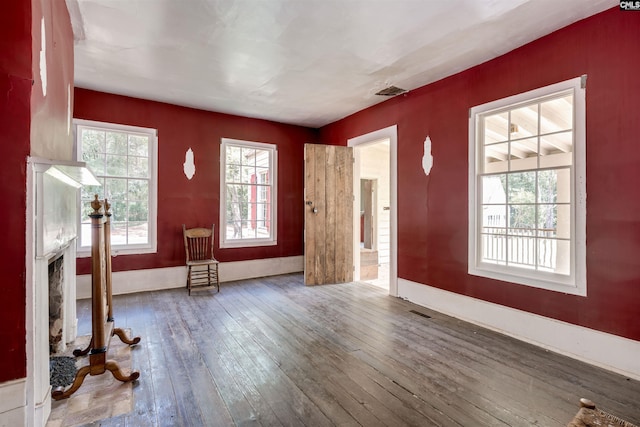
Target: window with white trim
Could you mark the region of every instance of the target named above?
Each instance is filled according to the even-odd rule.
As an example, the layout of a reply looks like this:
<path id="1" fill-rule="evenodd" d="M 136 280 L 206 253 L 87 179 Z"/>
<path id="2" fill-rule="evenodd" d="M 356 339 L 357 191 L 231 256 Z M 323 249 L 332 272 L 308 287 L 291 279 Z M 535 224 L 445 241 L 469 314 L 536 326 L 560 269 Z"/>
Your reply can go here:
<path id="1" fill-rule="evenodd" d="M 75 145 L 78 160 L 86 163 L 102 186 L 84 186 L 81 191 L 78 249 L 78 254 L 88 256 L 91 248 L 91 220 L 88 216 L 91 212 L 90 202 L 96 193 L 101 200 L 107 198 L 111 206 L 111 239 L 112 251 L 117 254 L 151 253 L 156 251 L 157 181 L 157 131 L 153 129 L 74 119 Z"/>
<path id="2" fill-rule="evenodd" d="M 585 186 L 585 76 L 471 108 L 469 139 L 469 274 L 578 295 L 586 295 L 585 234 L 586 199 Z"/>
<path id="3" fill-rule="evenodd" d="M 220 247 L 231 247 L 265 246 L 277 244 L 276 222 L 277 214 L 276 206 L 277 170 L 277 145 L 223 138 L 221 145 L 221 174 Z"/>

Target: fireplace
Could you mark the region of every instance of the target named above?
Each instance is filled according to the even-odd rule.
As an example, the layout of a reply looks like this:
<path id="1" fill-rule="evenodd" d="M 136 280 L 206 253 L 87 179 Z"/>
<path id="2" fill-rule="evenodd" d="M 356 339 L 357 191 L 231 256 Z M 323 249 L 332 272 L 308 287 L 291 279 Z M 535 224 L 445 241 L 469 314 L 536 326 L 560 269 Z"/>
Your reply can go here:
<path id="1" fill-rule="evenodd" d="M 27 249 L 33 261 L 27 265 L 27 273 L 31 285 L 27 287 L 27 373 L 26 394 L 28 425 L 45 425 L 51 407 L 49 365 L 50 351 L 59 352 L 66 350 L 67 344 L 75 340 L 77 333 L 76 302 L 76 252 L 78 197 L 79 188 L 83 185 L 100 185 L 84 164 L 30 158 L 28 162 L 30 169 L 27 182 L 28 203 L 27 208 L 28 222 L 27 233 L 31 246 Z"/>

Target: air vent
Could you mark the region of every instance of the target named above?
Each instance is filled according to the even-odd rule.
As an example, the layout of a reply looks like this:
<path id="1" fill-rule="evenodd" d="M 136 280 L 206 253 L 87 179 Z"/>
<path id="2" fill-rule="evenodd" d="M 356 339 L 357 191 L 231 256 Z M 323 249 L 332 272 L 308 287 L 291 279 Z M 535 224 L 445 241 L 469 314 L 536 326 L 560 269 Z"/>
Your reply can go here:
<path id="1" fill-rule="evenodd" d="M 374 95 L 385 96 L 394 96 L 407 92 L 407 90 L 403 89 L 394 86 L 390 86 L 386 88 L 381 90 Z"/>
<path id="2" fill-rule="evenodd" d="M 424 313 L 419 312 L 415 310 L 410 310 L 409 312 L 420 316 L 426 318 L 430 318 L 432 317 Z"/>

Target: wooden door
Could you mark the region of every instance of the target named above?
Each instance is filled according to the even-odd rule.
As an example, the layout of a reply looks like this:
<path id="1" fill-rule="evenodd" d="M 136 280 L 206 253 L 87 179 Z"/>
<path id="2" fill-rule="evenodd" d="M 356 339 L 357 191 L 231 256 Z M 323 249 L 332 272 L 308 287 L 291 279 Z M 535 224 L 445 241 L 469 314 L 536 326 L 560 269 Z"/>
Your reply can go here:
<path id="1" fill-rule="evenodd" d="M 305 144 L 305 285 L 313 285 L 351 282 L 353 279 L 353 148 L 312 144 Z"/>

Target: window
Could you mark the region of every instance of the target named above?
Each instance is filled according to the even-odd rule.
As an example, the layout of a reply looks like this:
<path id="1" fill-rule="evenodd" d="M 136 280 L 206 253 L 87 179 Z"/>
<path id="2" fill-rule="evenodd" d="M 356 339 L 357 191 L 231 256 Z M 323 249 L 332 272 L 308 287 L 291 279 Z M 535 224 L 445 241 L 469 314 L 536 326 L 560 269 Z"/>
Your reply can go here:
<path id="1" fill-rule="evenodd" d="M 571 80 L 471 108 L 469 143 L 469 274 L 579 295 L 586 295 L 585 236 L 585 112 L 584 77 Z"/>
<path id="2" fill-rule="evenodd" d="M 77 160 L 85 162 L 95 175 L 102 186 L 84 186 L 81 191 L 80 220 L 80 235 L 78 241 L 78 254 L 88 255 L 91 247 L 91 220 L 88 215 L 92 212 L 90 203 L 96 193 L 100 199 L 107 198 L 111 205 L 111 238 L 112 250 L 116 253 L 148 253 L 156 251 L 157 137 L 156 129 L 151 129 L 79 120 L 74 120 Z"/>
<path id="3" fill-rule="evenodd" d="M 221 146 L 221 199 L 222 203 L 220 223 L 224 225 L 221 229 L 220 242 L 221 247 L 236 247 L 273 245 L 277 244 L 276 225 L 276 192 L 277 182 L 276 178 L 277 152 L 276 145 L 236 140 L 223 138 Z"/>

